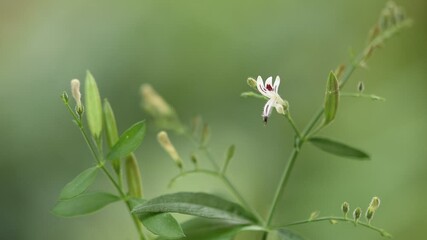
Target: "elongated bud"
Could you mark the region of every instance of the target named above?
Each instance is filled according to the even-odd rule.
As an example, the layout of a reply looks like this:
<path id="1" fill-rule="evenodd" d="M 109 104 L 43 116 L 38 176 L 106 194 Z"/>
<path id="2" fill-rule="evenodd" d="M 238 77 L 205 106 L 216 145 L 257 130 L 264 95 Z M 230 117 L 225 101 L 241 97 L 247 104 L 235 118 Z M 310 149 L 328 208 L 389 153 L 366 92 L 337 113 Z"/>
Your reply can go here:
<path id="1" fill-rule="evenodd" d="M 61 97 L 62 101 L 66 104 L 68 104 L 69 100 L 68 94 L 64 91 L 61 95 Z"/>
<path id="2" fill-rule="evenodd" d="M 257 88 L 257 84 L 256 80 L 252 78 L 248 78 L 247 80 L 247 84 L 253 89 L 257 91 L 258 91 Z"/>
<path id="3" fill-rule="evenodd" d="M 358 84 L 357 88 L 360 93 L 363 93 L 365 88 L 364 84 L 361 80 Z"/>
<path id="4" fill-rule="evenodd" d="M 341 207 L 342 212 L 343 212 L 345 217 L 347 217 L 347 215 L 350 209 L 349 203 L 348 202 L 344 202 Z"/>
<path id="5" fill-rule="evenodd" d="M 102 105 L 99 91 L 95 80 L 91 73 L 88 71 L 86 76 L 85 87 L 85 96 L 86 116 L 88 124 L 89 129 L 95 139 L 99 139 L 102 131 L 103 125 L 103 120 Z"/>
<path id="6" fill-rule="evenodd" d="M 373 208 L 374 211 L 376 211 L 380 205 L 380 199 L 377 197 L 373 197 L 370 203 L 369 207 Z"/>
<path id="7" fill-rule="evenodd" d="M 126 177 L 129 194 L 131 197 L 142 198 L 143 195 L 142 190 L 142 181 L 140 172 L 138 164 L 135 155 L 132 153 L 126 157 L 126 161 L 125 166 Z"/>
<path id="8" fill-rule="evenodd" d="M 354 210 L 353 215 L 353 217 L 356 224 L 358 222 L 361 216 L 362 212 L 361 208 L 359 207 L 358 207 Z"/>
<path id="9" fill-rule="evenodd" d="M 116 121 L 114 113 L 108 100 L 104 98 L 104 102 L 103 109 L 106 133 L 107 141 L 108 146 L 111 148 L 115 145 L 119 138 Z M 113 159 L 112 162 L 113 167 L 117 175 L 120 175 L 121 162 L 120 159 Z"/>
<path id="10" fill-rule="evenodd" d="M 368 208 L 365 214 L 366 218 L 368 221 L 369 224 L 373 218 L 375 211 L 372 207 L 368 207 Z"/>
<path id="11" fill-rule="evenodd" d="M 76 104 L 75 110 L 77 114 L 81 117 L 84 111 L 83 104 L 82 106 L 81 100 L 80 83 L 81 82 L 77 79 L 73 79 L 72 81 L 71 79 L 71 89 L 72 95 L 75 100 Z"/>
<path id="12" fill-rule="evenodd" d="M 169 138 L 167 133 L 164 131 L 162 131 L 158 133 L 157 137 L 158 141 L 163 148 L 169 155 L 176 164 L 177 164 L 178 168 L 182 169 L 183 165 L 182 160 L 175 148 L 173 144 L 171 142 Z"/>

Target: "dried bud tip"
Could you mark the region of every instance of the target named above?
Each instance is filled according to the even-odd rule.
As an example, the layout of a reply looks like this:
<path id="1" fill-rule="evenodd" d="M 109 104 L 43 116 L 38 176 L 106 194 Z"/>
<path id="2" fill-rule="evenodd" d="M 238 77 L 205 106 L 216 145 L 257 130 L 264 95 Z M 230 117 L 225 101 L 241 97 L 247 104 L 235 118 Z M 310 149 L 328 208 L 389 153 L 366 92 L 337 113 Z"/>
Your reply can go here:
<path id="1" fill-rule="evenodd" d="M 80 84 L 80 81 L 78 79 L 75 79 L 71 80 L 71 89 L 72 95 L 76 102 L 77 107 L 80 107 L 82 105 L 81 102 Z"/>
<path id="2" fill-rule="evenodd" d="M 162 131 L 158 133 L 157 137 L 158 141 L 163 148 L 169 155 L 172 159 L 177 165 L 181 170 L 183 165 L 182 159 L 181 159 L 173 144 L 171 142 L 169 138 L 167 133 L 164 131 Z"/>

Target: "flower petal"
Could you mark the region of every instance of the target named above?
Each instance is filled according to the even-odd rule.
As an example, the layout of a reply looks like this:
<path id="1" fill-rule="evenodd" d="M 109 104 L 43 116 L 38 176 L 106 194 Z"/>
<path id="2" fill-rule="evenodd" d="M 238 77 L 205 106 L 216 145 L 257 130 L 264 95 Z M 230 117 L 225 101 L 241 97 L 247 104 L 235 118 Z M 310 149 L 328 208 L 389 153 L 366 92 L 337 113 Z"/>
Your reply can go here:
<path id="1" fill-rule="evenodd" d="M 280 84 L 280 77 L 278 76 L 276 76 L 274 83 L 273 88 L 276 93 L 278 93 L 278 89 Z"/>
<path id="2" fill-rule="evenodd" d="M 259 92 L 263 95 L 267 97 L 270 97 L 270 95 L 268 95 L 267 90 L 265 88 L 264 83 L 260 75 L 259 77 L 258 75 L 257 80 L 257 88 Z"/>
<path id="3" fill-rule="evenodd" d="M 264 107 L 262 116 L 265 123 L 266 125 L 269 116 L 271 115 L 273 107 L 275 106 L 275 102 L 274 99 L 269 99 L 271 100 L 268 100 Z"/>

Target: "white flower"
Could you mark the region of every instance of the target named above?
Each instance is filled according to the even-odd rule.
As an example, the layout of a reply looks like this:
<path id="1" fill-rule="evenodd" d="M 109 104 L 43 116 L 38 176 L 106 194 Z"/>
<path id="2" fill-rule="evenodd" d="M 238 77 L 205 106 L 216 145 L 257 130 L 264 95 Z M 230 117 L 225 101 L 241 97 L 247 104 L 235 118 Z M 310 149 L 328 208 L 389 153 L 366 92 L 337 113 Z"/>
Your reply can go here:
<path id="1" fill-rule="evenodd" d="M 269 116 L 271 115 L 273 106 L 275 109 L 276 107 L 276 111 L 281 114 L 285 114 L 285 108 L 287 108 L 287 103 L 280 97 L 278 93 L 278 89 L 280 84 L 280 78 L 278 75 L 275 79 L 274 84 L 272 84 L 272 77 L 267 78 L 264 85 L 264 83 L 260 75 L 257 78 L 257 88 L 260 93 L 269 99 L 265 105 L 263 110 L 263 114 L 262 115 L 264 123 L 266 124 Z"/>

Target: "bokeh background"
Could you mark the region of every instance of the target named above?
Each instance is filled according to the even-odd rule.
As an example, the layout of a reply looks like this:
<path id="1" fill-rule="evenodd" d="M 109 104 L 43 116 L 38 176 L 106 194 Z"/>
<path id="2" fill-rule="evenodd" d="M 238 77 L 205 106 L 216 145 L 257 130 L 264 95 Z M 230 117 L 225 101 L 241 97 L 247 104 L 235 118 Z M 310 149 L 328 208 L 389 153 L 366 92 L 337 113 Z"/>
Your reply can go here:
<path id="1" fill-rule="evenodd" d="M 261 214 L 265 215 L 292 146 L 293 135 L 288 123 L 274 113 L 267 127 L 262 124 L 260 114 L 264 103 L 256 99 L 242 99 L 239 94 L 250 89 L 246 85 L 246 77 L 280 75 L 282 79 L 280 94 L 289 101 L 294 118 L 301 127 L 307 123 L 315 110 L 322 104 L 326 77 L 329 72 L 341 63 L 348 63 L 350 47 L 357 53 L 363 46 L 369 29 L 377 19 L 386 1 L 342 1 L 336 0 L 314 1 L 196 1 L 190 0 L 168 1 L 112 1 L 0 0 L 0 238 L 20 240 L 73 239 L 136 239 L 134 228 L 122 204 L 114 204 L 95 214 L 80 218 L 65 219 L 56 217 L 50 212 L 62 187 L 78 173 L 92 164 L 91 156 L 59 97 L 63 90 L 69 91 L 69 81 L 75 77 L 83 80 L 87 69 L 92 70 L 103 97 L 108 97 L 116 113 L 121 131 L 147 116 L 140 108 L 139 85 L 149 82 L 176 108 L 183 122 L 187 123 L 198 114 L 211 125 L 210 149 L 219 162 L 224 158 L 226 149 L 231 143 L 237 146 L 235 158 L 230 165 L 228 175 Z M 312 211 L 320 210 L 322 215 L 340 215 L 340 203 L 347 201 L 354 207 L 366 208 L 372 196 L 380 196 L 382 205 L 374 220 L 375 224 L 388 230 L 398 239 L 424 239 L 427 223 L 426 192 L 427 80 L 427 2 L 422 0 L 399 1 L 415 21 L 413 26 L 390 41 L 371 58 L 368 69 L 361 69 L 355 72 L 345 91 L 356 91 L 357 81 L 365 81 L 366 91 L 385 97 L 387 102 L 375 102 L 365 99 L 343 98 L 335 124 L 320 134 L 338 139 L 368 151 L 373 157 L 372 161 L 361 162 L 334 157 L 307 145 L 297 163 L 275 220 L 277 224 L 307 218 Z M 143 145 L 136 152 L 141 167 L 145 194 L 148 198 L 175 191 L 208 191 L 228 196 L 220 183 L 207 177 L 192 176 L 182 180 L 172 189 L 167 189 L 167 182 L 179 172 L 155 141 L 157 130 L 151 123 Z M 309 239 L 382 239 L 379 234 L 347 224 L 316 223 L 292 228 Z M 170 135 L 186 160 L 195 148 L 184 137 Z M 101 174 L 94 188 L 110 189 L 109 184 Z M 257 234 L 242 234 L 239 239 L 260 239 Z M 192 168 L 188 160 L 185 167 Z"/>

